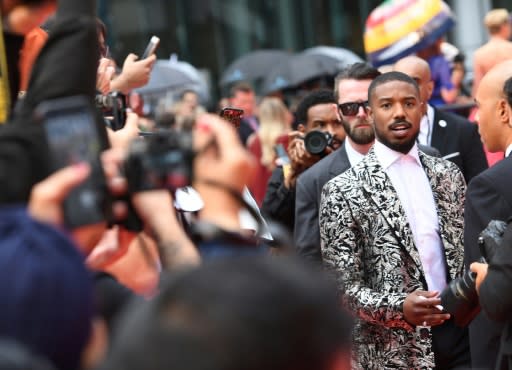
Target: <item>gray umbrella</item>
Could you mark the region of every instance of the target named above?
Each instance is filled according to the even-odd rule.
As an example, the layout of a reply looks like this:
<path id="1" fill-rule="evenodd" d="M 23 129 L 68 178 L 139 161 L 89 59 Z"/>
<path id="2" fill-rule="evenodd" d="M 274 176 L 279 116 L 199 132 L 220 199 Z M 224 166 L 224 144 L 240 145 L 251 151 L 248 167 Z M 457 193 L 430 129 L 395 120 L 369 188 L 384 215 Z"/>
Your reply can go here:
<path id="1" fill-rule="evenodd" d="M 318 46 L 310 48 L 301 51 L 305 54 L 310 54 L 324 56 L 336 59 L 341 63 L 339 65 L 342 69 L 352 64 L 359 62 L 363 62 L 363 59 L 356 54 L 350 50 L 342 48 L 329 46 Z"/>
<path id="2" fill-rule="evenodd" d="M 165 92 L 171 90 L 175 90 L 187 86 L 200 86 L 204 85 L 200 73 L 193 66 L 188 63 L 179 61 L 157 60 L 152 70 L 148 84 L 136 90 L 142 94 L 152 94 L 160 92 Z"/>

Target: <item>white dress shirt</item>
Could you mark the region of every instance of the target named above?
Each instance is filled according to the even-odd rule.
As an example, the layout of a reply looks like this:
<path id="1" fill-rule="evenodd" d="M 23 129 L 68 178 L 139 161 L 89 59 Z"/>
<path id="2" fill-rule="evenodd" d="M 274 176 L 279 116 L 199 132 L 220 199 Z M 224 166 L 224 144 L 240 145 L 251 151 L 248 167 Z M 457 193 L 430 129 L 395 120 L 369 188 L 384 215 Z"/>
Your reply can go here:
<path id="1" fill-rule="evenodd" d="M 510 144 L 506 149 L 505 153 L 505 157 L 508 157 L 512 151 L 512 144 Z"/>
<path id="2" fill-rule="evenodd" d="M 422 118 L 420 125 L 420 130 L 418 136 L 418 142 L 423 145 L 430 146 L 432 135 L 434 120 L 434 111 L 433 106 L 427 105 L 427 112 Z"/>
<path id="3" fill-rule="evenodd" d="M 345 147 L 347 154 L 348 159 L 351 166 L 352 167 L 354 166 L 361 161 L 364 157 L 365 156 L 354 149 L 349 139 L 347 137 L 345 140 Z"/>
<path id="4" fill-rule="evenodd" d="M 419 158 L 417 144 L 412 148 L 407 155 L 394 151 L 376 140 L 374 148 L 378 160 L 389 177 L 398 195 L 412 232 L 415 245 L 418 250 L 429 290 L 441 292 L 446 286 L 446 266 L 442 243 L 439 233 L 438 215 L 430 184 Z"/>

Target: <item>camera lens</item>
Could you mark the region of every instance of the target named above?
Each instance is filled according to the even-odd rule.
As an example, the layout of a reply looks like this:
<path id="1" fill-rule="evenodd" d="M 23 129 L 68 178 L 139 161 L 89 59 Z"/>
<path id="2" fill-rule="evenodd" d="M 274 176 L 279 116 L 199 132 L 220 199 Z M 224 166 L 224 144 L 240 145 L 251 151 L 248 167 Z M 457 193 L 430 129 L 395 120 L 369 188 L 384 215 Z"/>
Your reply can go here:
<path id="1" fill-rule="evenodd" d="M 306 136 L 304 140 L 305 142 L 305 147 L 308 152 L 315 155 L 319 155 L 323 153 L 329 144 L 330 134 L 319 131 L 310 131 Z"/>

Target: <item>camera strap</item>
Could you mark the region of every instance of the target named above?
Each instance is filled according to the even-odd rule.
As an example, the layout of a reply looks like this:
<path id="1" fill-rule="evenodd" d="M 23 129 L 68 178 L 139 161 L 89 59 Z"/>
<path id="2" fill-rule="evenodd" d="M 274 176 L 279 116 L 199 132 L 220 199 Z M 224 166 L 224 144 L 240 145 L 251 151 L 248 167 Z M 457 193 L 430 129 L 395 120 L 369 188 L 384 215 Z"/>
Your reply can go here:
<path id="1" fill-rule="evenodd" d="M 9 114 L 11 100 L 8 75 L 8 70 L 6 52 L 4 36 L 3 17 L 0 12 L 0 31 L 1 29 L 0 38 L 0 124 L 6 122 Z"/>

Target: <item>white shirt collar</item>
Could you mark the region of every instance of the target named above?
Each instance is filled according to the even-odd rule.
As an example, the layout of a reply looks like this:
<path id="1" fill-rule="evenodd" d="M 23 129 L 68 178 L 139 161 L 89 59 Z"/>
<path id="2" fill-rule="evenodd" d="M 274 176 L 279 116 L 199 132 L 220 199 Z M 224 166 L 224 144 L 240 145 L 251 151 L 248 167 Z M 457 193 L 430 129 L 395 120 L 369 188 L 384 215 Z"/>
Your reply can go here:
<path id="1" fill-rule="evenodd" d="M 415 159 L 415 160 L 421 167 L 421 163 L 419 157 L 417 145 L 415 143 L 410 151 L 406 154 L 401 153 L 391 149 L 380 142 L 381 141 L 375 140 L 374 150 L 376 155 L 382 167 L 386 170 L 394 163 L 401 158 L 407 155 Z"/>
<path id="2" fill-rule="evenodd" d="M 507 148 L 505 152 L 505 157 L 508 157 L 512 151 L 512 144 L 510 144 Z"/>
<path id="3" fill-rule="evenodd" d="M 360 161 L 364 158 L 365 155 L 360 153 L 354 149 L 351 143 L 349 138 L 347 137 L 344 142 L 345 144 L 345 151 L 346 149 L 348 159 L 351 166 L 355 166 Z"/>

